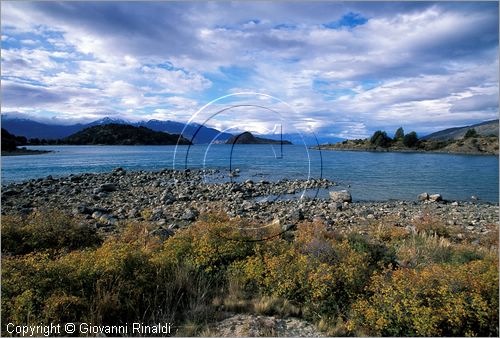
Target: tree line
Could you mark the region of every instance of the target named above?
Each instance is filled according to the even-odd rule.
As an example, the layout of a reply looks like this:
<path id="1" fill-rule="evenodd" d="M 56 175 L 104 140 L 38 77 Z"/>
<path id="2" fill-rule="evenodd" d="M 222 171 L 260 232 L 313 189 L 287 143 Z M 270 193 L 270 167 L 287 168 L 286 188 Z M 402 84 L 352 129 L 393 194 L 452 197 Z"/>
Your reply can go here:
<path id="1" fill-rule="evenodd" d="M 416 132 L 412 131 L 407 134 L 404 133 L 404 129 L 400 126 L 396 131 L 393 138 L 389 137 L 385 131 L 378 130 L 374 132 L 374 133 L 369 140 L 372 145 L 386 148 L 391 146 L 397 143 L 401 143 L 408 148 L 412 148 L 416 146 L 419 140 Z"/>

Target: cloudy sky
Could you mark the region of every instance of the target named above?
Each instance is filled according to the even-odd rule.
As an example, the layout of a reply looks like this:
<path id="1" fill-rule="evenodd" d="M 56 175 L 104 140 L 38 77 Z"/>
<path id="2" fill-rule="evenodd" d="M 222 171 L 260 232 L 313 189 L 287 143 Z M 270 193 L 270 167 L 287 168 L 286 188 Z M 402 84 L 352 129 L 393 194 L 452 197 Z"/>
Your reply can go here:
<path id="1" fill-rule="evenodd" d="M 387 129 L 391 135 L 398 126 L 424 134 L 448 127 L 457 126 L 498 118 L 498 2 L 408 2 L 404 3 L 350 2 L 139 2 L 17 2 L 1 1 L 1 39 L 2 113 L 66 123 L 91 121 L 106 116 L 131 120 L 156 119 L 186 121 L 205 104 L 227 94 L 253 91 L 277 98 L 266 101 L 257 95 L 232 96 L 230 100 L 215 102 L 213 106 L 221 109 L 231 104 L 258 104 L 276 109 L 289 121 L 305 124 L 323 137 L 364 137 L 379 129 Z M 254 131 L 268 131 L 274 123 L 265 110 L 254 107 L 239 108 L 208 123 L 220 129 L 250 123 Z"/>

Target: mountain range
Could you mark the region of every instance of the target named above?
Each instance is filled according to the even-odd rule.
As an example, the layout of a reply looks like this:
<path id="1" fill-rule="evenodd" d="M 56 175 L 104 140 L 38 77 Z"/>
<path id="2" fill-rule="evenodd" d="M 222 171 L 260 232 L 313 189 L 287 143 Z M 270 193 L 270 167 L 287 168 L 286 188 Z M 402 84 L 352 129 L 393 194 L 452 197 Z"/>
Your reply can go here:
<path id="1" fill-rule="evenodd" d="M 51 124 L 39 122 L 28 119 L 12 117 L 8 115 L 2 115 L 1 122 L 3 127 L 11 133 L 17 135 L 24 136 L 29 139 L 33 138 L 44 139 L 60 139 L 69 136 L 86 128 L 99 125 L 114 124 L 125 124 L 137 127 L 145 127 L 157 131 L 165 132 L 171 134 L 181 134 L 186 124 L 181 122 L 171 121 L 152 120 L 135 122 L 126 121 L 121 119 L 114 119 L 107 117 L 85 124 L 80 123 L 71 125 Z M 226 141 L 234 135 L 221 132 L 216 129 L 194 123 L 190 123 L 184 131 L 183 136 L 196 144 L 210 143 L 214 140 L 220 141 L 221 143 Z"/>
<path id="2" fill-rule="evenodd" d="M 461 127 L 450 128 L 433 133 L 426 136 L 422 137 L 423 140 L 433 140 L 437 141 L 452 140 L 462 139 L 466 133 L 470 129 L 474 129 L 478 135 L 487 136 L 496 135 L 494 136 L 499 136 L 499 120 L 497 119 L 483 122 L 469 126 Z"/>
<path id="3" fill-rule="evenodd" d="M 138 127 L 143 126 L 156 131 L 160 131 L 172 134 L 181 134 L 195 144 L 207 144 L 215 141 L 219 143 L 226 143 L 233 135 L 229 133 L 221 132 L 217 129 L 194 123 L 187 125 L 184 123 L 170 120 L 164 121 L 154 119 L 146 121 L 132 122 L 121 119 L 116 119 L 107 117 L 85 124 L 80 123 L 70 125 L 54 124 L 38 122 L 30 119 L 17 117 L 6 114 L 2 114 L 1 119 L 2 128 L 4 128 L 14 135 L 24 136 L 29 139 L 33 138 L 44 139 L 60 139 L 92 126 L 110 124 L 126 124 Z M 464 136 L 468 129 L 474 128 L 479 135 L 499 135 L 499 120 L 492 120 L 468 126 L 445 129 L 422 137 L 423 140 L 436 140 L 460 139 Z M 312 145 L 316 145 L 326 143 L 334 143 L 345 140 L 341 138 L 321 137 L 306 133 L 302 135 L 295 133 L 283 133 L 282 138 L 288 140 L 297 145 L 303 144 Z M 277 140 L 281 139 L 279 134 L 259 134 L 259 137 Z M 186 129 L 182 132 L 186 125 Z"/>
<path id="4" fill-rule="evenodd" d="M 195 134 L 195 138 L 191 141 L 195 144 L 207 144 L 212 142 L 223 143 L 230 139 L 233 135 L 229 133 L 221 132 L 217 129 L 194 123 L 189 124 L 184 131 L 185 123 L 167 120 L 163 121 L 154 119 L 146 121 L 132 122 L 121 119 L 116 119 L 107 117 L 85 124 L 80 123 L 76 124 L 68 125 L 45 123 L 36 121 L 29 119 L 12 116 L 8 114 L 2 114 L 1 119 L 2 127 L 15 135 L 24 136 L 28 139 L 36 138 L 41 139 L 61 139 L 69 136 L 86 128 L 98 125 L 112 124 L 126 124 L 139 127 L 143 126 L 156 131 L 160 131 L 172 134 L 181 134 L 190 141 Z M 315 145 L 326 142 L 336 142 L 344 140 L 340 138 L 323 138 L 307 133 L 303 134 L 295 133 L 283 133 L 282 138 L 299 145 L 304 144 L 311 145 Z M 277 140 L 281 138 L 279 134 L 259 134 L 259 137 Z"/>

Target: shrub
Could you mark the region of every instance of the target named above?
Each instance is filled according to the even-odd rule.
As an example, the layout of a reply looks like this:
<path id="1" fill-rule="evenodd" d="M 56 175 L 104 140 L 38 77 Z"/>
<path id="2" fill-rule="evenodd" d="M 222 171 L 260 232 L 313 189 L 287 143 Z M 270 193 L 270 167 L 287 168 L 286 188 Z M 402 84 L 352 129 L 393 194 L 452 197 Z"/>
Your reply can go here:
<path id="1" fill-rule="evenodd" d="M 76 219 L 62 213 L 55 211 L 48 212 L 37 212 L 33 213 L 27 217 L 13 216 L 7 215 L 2 217 L 1 229 L 2 231 L 2 252 L 16 255 L 51 249 L 52 250 L 72 250 L 100 245 L 101 241 L 94 229 L 86 225 L 80 224 Z"/>
<path id="2" fill-rule="evenodd" d="M 397 253 L 398 261 L 402 266 L 414 268 L 431 265 L 437 263 L 443 263 L 459 265 L 475 260 L 483 259 L 489 252 L 484 249 L 464 244 L 452 244 L 448 239 L 434 235 L 428 235 L 424 233 L 422 234 L 416 234 L 398 244 Z"/>
<path id="3" fill-rule="evenodd" d="M 165 255 L 161 255 L 161 246 L 155 246 L 141 238 L 131 240 L 130 233 L 137 233 L 140 226 L 135 224 L 124 232 L 130 236 L 109 237 L 100 248 L 77 250 L 55 256 L 47 252 L 34 252 L 29 254 L 2 258 L 2 318 L 3 322 L 34 323 L 63 322 L 68 321 L 91 322 L 97 325 L 127 323 L 139 320 L 150 323 L 167 322 L 181 322 L 187 320 L 204 320 L 212 315 L 210 308 L 211 299 L 219 290 L 216 280 L 202 271 L 183 263 L 181 259 L 167 260 Z"/>
<path id="4" fill-rule="evenodd" d="M 370 257 L 368 253 L 353 247 L 347 239 L 337 239 L 326 231 L 324 226 L 314 223 L 308 223 L 299 225 L 294 242 L 290 243 L 283 240 L 275 240 L 271 243 L 266 243 L 258 247 L 256 255 L 252 256 L 241 262 L 233 263 L 231 271 L 231 278 L 238 278 L 248 293 L 253 294 L 259 292 L 266 296 L 288 300 L 296 304 L 304 304 L 304 312 L 306 316 L 318 318 L 320 314 L 334 317 L 341 313 L 345 313 L 350 304 L 363 289 L 370 276 Z"/>
<path id="5" fill-rule="evenodd" d="M 218 320 L 225 311 L 241 311 L 280 316 L 300 315 L 316 321 L 328 334 L 415 335 L 498 335 L 498 264 L 496 250 L 498 246 L 498 225 L 488 225 L 490 232 L 476 245 L 470 245 L 467 239 L 454 242 L 453 232 L 444 230 L 440 221 L 426 216 L 417 224 L 415 233 L 399 225 L 401 220 L 389 216 L 376 222 L 334 232 L 321 223 L 303 223 L 287 236 L 256 242 L 250 239 L 269 236 L 264 230 L 253 230 L 255 224 L 214 214 L 200 216 L 198 223 L 179 231 L 163 243 L 148 234 L 152 224 L 145 222 L 130 223 L 118 234 L 109 237 L 99 246 L 73 247 L 69 238 L 55 244 L 47 240 L 33 240 L 17 256 L 2 256 L 2 321 L 15 323 L 88 322 L 101 325 L 140 321 L 147 323 L 174 322 L 183 334 L 199 334 L 212 320 Z M 4 224 L 11 247 L 42 229 L 54 233 L 61 231 L 57 226 L 43 223 L 44 216 L 40 214 L 23 219 L 12 218 Z M 70 224 L 60 220 L 54 218 L 54 224 Z"/>
<path id="6" fill-rule="evenodd" d="M 438 265 L 434 264 L 419 270 L 405 268 L 394 271 L 387 271 L 375 274 L 367 290 L 371 296 L 356 302 L 353 306 L 352 316 L 348 326 L 351 331 L 362 330 L 370 335 L 387 336 L 460 336 L 467 335 L 498 336 L 498 263 L 495 258 L 482 261 L 476 261 L 458 266 Z"/>
<path id="7" fill-rule="evenodd" d="M 247 227 L 251 228 L 251 224 L 243 224 L 236 221 L 231 222 L 224 218 L 214 217 L 212 216 L 200 221 L 186 229 L 182 229 L 175 236 L 168 239 L 164 244 L 162 255 L 167 259 L 179 263 L 183 262 L 193 267 L 193 268 L 202 270 L 208 273 L 216 273 L 223 272 L 232 262 L 246 257 L 252 254 L 255 243 L 248 238 L 248 234 L 244 229 Z"/>

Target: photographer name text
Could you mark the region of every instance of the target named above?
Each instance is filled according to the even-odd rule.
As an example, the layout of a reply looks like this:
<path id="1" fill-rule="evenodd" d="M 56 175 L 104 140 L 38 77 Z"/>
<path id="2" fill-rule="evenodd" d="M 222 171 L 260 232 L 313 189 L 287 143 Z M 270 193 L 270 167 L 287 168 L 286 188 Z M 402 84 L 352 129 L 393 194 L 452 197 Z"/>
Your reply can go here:
<path id="1" fill-rule="evenodd" d="M 142 323 L 126 323 L 122 325 L 95 325 L 91 323 L 73 323 L 41 325 L 17 325 L 13 323 L 8 323 L 6 326 L 6 330 L 9 334 L 25 336 L 48 336 L 72 334 L 77 333 L 84 335 L 100 335 L 98 334 L 114 335 L 118 334 L 125 335 L 132 334 L 130 335 L 138 334 L 145 335 L 156 334 L 171 335 L 172 323 L 161 323 L 149 325 Z"/>

